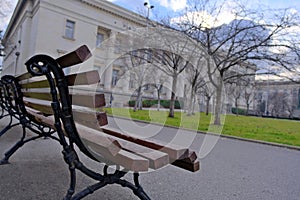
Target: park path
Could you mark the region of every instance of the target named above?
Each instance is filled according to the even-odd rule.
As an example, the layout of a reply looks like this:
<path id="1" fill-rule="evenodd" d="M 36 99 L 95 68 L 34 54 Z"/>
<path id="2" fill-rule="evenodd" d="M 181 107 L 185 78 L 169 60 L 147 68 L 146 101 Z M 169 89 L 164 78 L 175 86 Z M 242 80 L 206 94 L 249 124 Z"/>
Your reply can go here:
<path id="1" fill-rule="evenodd" d="M 141 181 L 145 189 L 154 200 L 254 200 L 258 199 L 265 200 L 300 200 L 300 151 L 224 138 L 220 138 L 218 142 L 214 148 L 205 158 L 201 159 L 201 170 L 196 173 L 187 172 L 173 166 L 169 166 L 155 172 L 146 173 L 141 176 Z M 63 162 L 61 154 L 61 147 L 54 141 L 47 139 L 42 139 L 28 144 L 21 150 L 14 155 L 11 160 L 12 165 L 0 166 L 0 200 L 38 200 L 60 199 L 65 193 L 68 183 L 68 172 L 67 167 Z M 107 200 L 111 199 L 118 200 L 127 200 L 136 199 L 130 191 L 117 186 L 110 186 L 85 199 L 89 200 Z M 20 133 L 21 129 L 16 127 L 0 138 L 0 153 L 2 154 L 7 148 L 13 144 Z M 170 139 L 177 130 L 165 127 L 154 137 L 159 137 L 166 140 Z M 79 187 L 84 187 L 90 180 L 82 176 L 79 173 L 78 182 Z M 198 134 L 192 146 L 195 150 L 198 144 L 203 140 L 204 135 Z M 156 130 L 162 128 L 146 125 L 141 123 L 137 126 L 141 126 L 148 130 Z M 117 123 L 111 118 L 109 118 L 110 125 L 116 128 L 121 119 L 116 119 Z M 88 165 L 94 168 L 97 167 L 94 162 L 88 162 Z M 0 128 L 5 125 L 5 120 L 0 120 Z M 131 178 L 130 174 L 126 178 Z M 126 124 L 126 120 L 122 122 Z M 83 158 L 83 162 L 87 161 Z"/>

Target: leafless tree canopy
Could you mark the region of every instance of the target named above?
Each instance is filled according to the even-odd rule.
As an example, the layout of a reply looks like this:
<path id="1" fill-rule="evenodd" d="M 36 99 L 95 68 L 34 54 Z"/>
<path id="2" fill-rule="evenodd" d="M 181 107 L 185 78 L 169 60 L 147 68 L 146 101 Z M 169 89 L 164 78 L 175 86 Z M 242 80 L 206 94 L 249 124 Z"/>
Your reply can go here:
<path id="1" fill-rule="evenodd" d="M 273 10 L 264 8 L 252 10 L 248 8 L 239 1 L 235 1 L 234 8 L 231 8 L 231 21 L 224 23 L 220 23 L 220 19 L 226 8 L 225 1 L 221 4 L 216 1 L 204 0 L 190 0 L 188 7 L 183 15 L 171 21 L 173 27 L 183 32 L 197 41 L 201 47 L 205 49 L 209 56 L 207 60 L 207 74 L 210 78 L 211 83 L 216 87 L 215 124 L 220 124 L 220 115 L 222 108 L 221 103 L 223 94 L 224 83 L 229 82 L 233 82 L 237 77 L 248 76 L 254 76 L 258 74 L 273 74 L 290 79 L 294 81 L 300 81 L 300 53 L 300 46 L 297 40 L 300 35 L 300 24 L 298 13 L 288 9 L 281 9 Z M 212 78 L 219 75 L 220 79 Z M 232 73 L 232 71 L 238 71 L 238 73 Z"/>

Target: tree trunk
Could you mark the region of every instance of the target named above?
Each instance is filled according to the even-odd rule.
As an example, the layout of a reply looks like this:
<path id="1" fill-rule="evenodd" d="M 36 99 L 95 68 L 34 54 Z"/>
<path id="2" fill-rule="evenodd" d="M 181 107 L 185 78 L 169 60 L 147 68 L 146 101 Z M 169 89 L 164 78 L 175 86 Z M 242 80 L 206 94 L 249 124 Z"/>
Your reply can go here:
<path id="1" fill-rule="evenodd" d="M 192 106 L 192 115 L 195 115 L 195 108 L 196 98 L 194 93 L 194 96 Z"/>
<path id="2" fill-rule="evenodd" d="M 158 98 L 157 111 L 160 111 L 160 88 L 158 88 L 157 91 Z"/>
<path id="3" fill-rule="evenodd" d="M 221 77 L 220 79 L 216 89 L 216 101 L 215 112 L 215 116 L 214 125 L 221 125 L 221 120 L 222 104 L 222 97 L 223 83 Z"/>
<path id="4" fill-rule="evenodd" d="M 138 108 L 140 110 L 142 110 L 142 105 L 143 107 L 142 102 L 142 95 L 141 94 L 139 95 Z"/>
<path id="5" fill-rule="evenodd" d="M 239 114 L 238 105 L 238 100 L 239 99 L 235 98 L 235 102 L 236 116 L 240 115 Z"/>
<path id="6" fill-rule="evenodd" d="M 187 116 L 191 116 L 192 114 L 192 107 L 194 95 L 194 89 L 192 88 L 191 90 L 190 97 L 188 105 L 188 112 Z"/>
<path id="7" fill-rule="evenodd" d="M 169 116 L 170 117 L 174 118 L 174 113 L 175 101 L 177 86 L 177 75 L 175 75 L 173 76 L 172 89 L 170 105 Z"/>
<path id="8" fill-rule="evenodd" d="M 134 107 L 134 110 L 132 111 L 136 112 L 137 109 L 140 105 L 139 104 L 141 93 L 141 89 L 143 88 L 139 87 L 138 89 L 138 93 L 136 99 Z"/>
<path id="9" fill-rule="evenodd" d="M 250 104 L 248 103 L 246 104 L 247 108 L 246 107 L 247 111 L 246 109 L 246 114 L 248 117 L 249 113 L 249 110 Z"/>
<path id="10" fill-rule="evenodd" d="M 206 102 L 206 115 L 210 114 L 209 113 L 209 105 L 211 97 L 208 97 L 207 95 Z"/>

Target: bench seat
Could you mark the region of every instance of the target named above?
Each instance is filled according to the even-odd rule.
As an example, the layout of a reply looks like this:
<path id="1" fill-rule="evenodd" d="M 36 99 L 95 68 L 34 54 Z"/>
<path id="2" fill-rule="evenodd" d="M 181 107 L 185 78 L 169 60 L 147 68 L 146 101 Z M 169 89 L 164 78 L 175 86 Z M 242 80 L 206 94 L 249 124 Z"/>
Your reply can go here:
<path id="1" fill-rule="evenodd" d="M 116 184 L 130 188 L 140 199 L 150 200 L 140 185 L 138 180 L 139 172 L 145 172 L 162 168 L 170 164 L 192 172 L 198 171 L 200 167 L 196 153 L 185 147 L 150 138 L 143 138 L 135 137 L 108 125 L 108 120 L 104 108 L 106 104 L 104 94 L 96 89 L 101 80 L 97 70 L 92 69 L 71 74 L 65 74 L 63 70 L 81 63 L 88 59 L 92 55 L 85 45 L 72 52 L 56 59 L 43 55 L 34 56 L 25 63 L 29 72 L 15 77 L 6 74 L 0 81 L 0 99 L 3 104 L 1 108 L 7 112 L 11 118 L 15 117 L 23 128 L 23 137 L 6 154 L 0 164 L 7 164 L 10 156 L 27 142 L 43 137 L 49 137 L 56 140 L 62 145 L 65 162 L 69 165 L 70 175 L 70 187 L 64 200 L 80 199 L 108 184 Z M 76 180 L 75 170 L 79 170 L 86 175 L 99 182 L 74 195 Z M 90 158 L 105 165 L 103 175 L 88 168 L 79 160 L 74 145 L 78 147 L 80 151 Z M 130 171 L 134 174 L 134 184 L 120 178 Z M 30 129 L 38 135 L 25 140 L 26 129 Z M 117 166 L 114 173 L 108 174 L 107 168 L 111 165 Z M 0 136 L 15 125 L 10 124 L 0 132 Z M 58 137 L 52 135 L 56 132 Z M 2 117 L 6 116 L 2 112 Z"/>

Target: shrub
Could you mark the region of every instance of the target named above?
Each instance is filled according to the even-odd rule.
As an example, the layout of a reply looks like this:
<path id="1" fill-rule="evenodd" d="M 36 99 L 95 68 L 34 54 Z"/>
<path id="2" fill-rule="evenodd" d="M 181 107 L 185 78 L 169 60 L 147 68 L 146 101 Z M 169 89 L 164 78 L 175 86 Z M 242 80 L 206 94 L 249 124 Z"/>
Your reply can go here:
<path id="1" fill-rule="evenodd" d="M 235 114 L 243 115 L 247 115 L 247 110 L 246 109 L 238 108 L 233 107 L 232 109 L 232 113 Z"/>
<path id="2" fill-rule="evenodd" d="M 148 108 L 158 104 L 158 100 L 143 100 L 142 103 L 143 107 Z M 170 100 L 160 100 L 160 103 L 161 107 L 168 108 L 170 107 Z M 175 100 L 175 109 L 181 109 L 183 106 L 183 102 L 179 102 L 178 100 Z M 131 100 L 128 102 L 129 106 L 130 107 L 134 107 L 135 103 L 135 100 Z"/>

